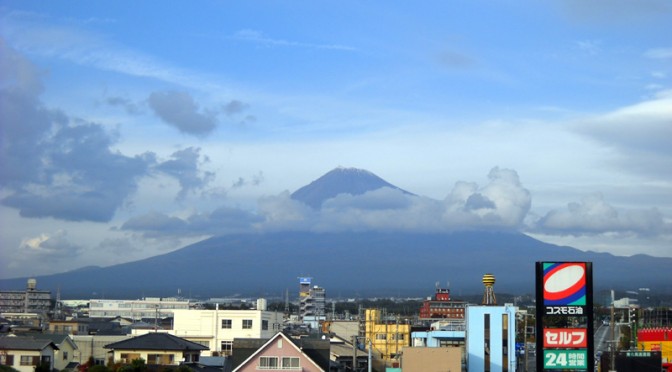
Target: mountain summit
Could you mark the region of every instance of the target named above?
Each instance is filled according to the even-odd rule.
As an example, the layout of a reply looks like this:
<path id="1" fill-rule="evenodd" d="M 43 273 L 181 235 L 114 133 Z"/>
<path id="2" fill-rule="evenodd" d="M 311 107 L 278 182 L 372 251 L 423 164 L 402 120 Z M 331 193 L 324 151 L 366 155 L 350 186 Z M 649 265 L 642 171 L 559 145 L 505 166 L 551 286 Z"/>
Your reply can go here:
<path id="1" fill-rule="evenodd" d="M 332 198 L 340 194 L 362 195 L 367 192 L 376 190 L 385 187 L 399 190 L 407 194 L 412 195 L 412 194 L 391 184 L 369 171 L 355 168 L 337 167 L 309 184 L 297 190 L 291 194 L 291 198 L 302 202 L 318 210 L 324 201 Z"/>

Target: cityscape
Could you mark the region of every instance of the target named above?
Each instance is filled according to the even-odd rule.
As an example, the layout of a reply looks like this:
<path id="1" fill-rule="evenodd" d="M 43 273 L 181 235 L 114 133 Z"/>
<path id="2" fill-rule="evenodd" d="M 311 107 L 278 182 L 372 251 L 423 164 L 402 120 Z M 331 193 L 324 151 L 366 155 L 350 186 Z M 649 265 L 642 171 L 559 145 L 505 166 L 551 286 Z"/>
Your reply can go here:
<path id="1" fill-rule="evenodd" d="M 417 372 L 422 371 L 536 371 L 557 369 L 587 371 L 656 371 L 672 369 L 672 297 L 656 295 L 646 288 L 615 295 L 615 291 L 600 293 L 602 300 L 593 302 L 593 292 L 584 287 L 563 311 L 557 296 L 577 286 L 567 285 L 568 290 L 552 290 L 559 286 L 557 278 L 543 277 L 543 307 L 533 295 L 515 296 L 496 293 L 496 276 L 488 272 L 482 276 L 482 295 L 463 299 L 456 298 L 448 287 L 436 282 L 432 295 L 416 298 L 331 299 L 326 288 L 317 285 L 319 278 L 297 277 L 296 286 L 281 299 L 234 297 L 195 300 L 180 296 L 133 299 L 62 299 L 61 294 L 39 289 L 36 279 L 28 279 L 25 290 L 0 290 L 0 353 L 2 365 L 18 371 L 125 371 L 129 368 L 190 371 L 224 371 L 265 370 Z M 590 268 L 590 263 L 547 263 L 548 268 L 558 266 L 567 272 L 577 265 Z M 554 302 L 548 302 L 547 293 L 553 293 Z M 290 349 L 282 349 L 283 341 Z"/>
<path id="2" fill-rule="evenodd" d="M 145 1 L 0 0 L 0 372 L 228 372 L 251 371 L 357 372 L 672 371 L 672 12 L 671 0 L 468 0 L 407 2 L 341 0 Z"/>

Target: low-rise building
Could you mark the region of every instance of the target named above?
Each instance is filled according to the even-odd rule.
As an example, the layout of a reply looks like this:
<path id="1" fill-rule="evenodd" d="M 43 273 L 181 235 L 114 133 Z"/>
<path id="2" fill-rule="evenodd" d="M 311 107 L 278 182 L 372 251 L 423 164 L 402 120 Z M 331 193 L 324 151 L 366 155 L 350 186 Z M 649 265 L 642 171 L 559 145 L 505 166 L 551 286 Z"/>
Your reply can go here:
<path id="1" fill-rule="evenodd" d="M 162 333 L 154 332 L 113 343 L 104 346 L 112 351 L 112 361 L 115 363 L 130 364 L 133 360 L 140 359 L 145 360 L 147 365 L 179 365 L 181 362 L 190 363 L 199 361 L 201 351 L 207 350 L 207 347 L 166 333 Z"/>
<path id="2" fill-rule="evenodd" d="M 173 324 L 172 329 L 158 331 L 168 333 L 206 346 L 208 350 L 204 351 L 204 356 L 221 355 L 231 355 L 234 338 L 259 338 L 268 339 L 283 328 L 283 313 L 265 310 L 265 306 L 258 306 L 258 310 L 173 310 Z M 134 335 L 152 332 L 154 330 L 140 329 L 133 329 Z"/>
<path id="3" fill-rule="evenodd" d="M 0 337 L 0 364 L 8 366 L 20 372 L 34 372 L 35 368 L 43 364 L 48 364 L 50 370 L 54 370 L 55 353 L 58 348 L 52 341 L 27 337 Z"/>
<path id="4" fill-rule="evenodd" d="M 508 304 L 503 306 L 467 306 L 467 330 L 466 337 L 467 367 L 471 371 L 483 371 L 500 372 L 506 370 L 511 371 L 515 370 L 516 363 L 515 344 L 515 327 L 517 307 Z"/>
<path id="5" fill-rule="evenodd" d="M 53 342 L 57 348 L 54 353 L 54 369 L 61 371 L 67 369 L 74 369 L 74 365 L 79 364 L 78 355 L 78 348 L 74 341 L 68 334 L 48 334 L 33 335 L 34 338 Z"/>
<path id="6" fill-rule="evenodd" d="M 392 320 L 383 318 L 381 310 L 377 309 L 366 309 L 365 314 L 365 337 L 370 343 L 374 355 L 374 359 L 379 360 L 385 365 L 391 365 L 392 360 L 396 358 L 398 353 L 400 353 L 403 347 L 410 346 L 411 329 L 411 325 L 396 319 Z"/>
<path id="7" fill-rule="evenodd" d="M 73 360 L 83 365 L 92 358 L 94 365 L 106 365 L 109 358 L 108 352 L 109 350 L 105 348 L 106 345 L 131 338 L 133 336 L 127 335 L 76 335 L 71 336 L 77 347 L 77 351 Z"/>
<path id="8" fill-rule="evenodd" d="M 464 320 L 465 316 L 465 310 L 467 303 L 464 301 L 459 301 L 451 299 L 450 294 L 450 290 L 446 288 L 437 288 L 435 294 L 431 297 L 424 300 L 419 312 L 419 319 L 432 319 L 443 318 L 459 320 Z"/>
<path id="9" fill-rule="evenodd" d="M 301 339 L 293 339 L 279 332 L 269 339 L 234 339 L 235 352 L 233 358 L 233 372 L 242 372 L 264 370 L 297 370 L 307 372 L 322 372 L 329 371 L 329 340 Z"/>
<path id="10" fill-rule="evenodd" d="M 431 372 L 462 371 L 461 360 L 462 362 L 462 349 L 454 347 L 404 347 L 400 359 L 400 369 L 404 372 Z"/>
<path id="11" fill-rule="evenodd" d="M 91 299 L 89 302 L 89 318 L 111 318 L 120 317 L 133 319 L 154 318 L 164 318 L 172 316 L 174 310 L 185 310 L 190 308 L 190 301 L 174 298 L 168 298 L 149 297 L 139 300 L 122 300 L 100 299 Z"/>

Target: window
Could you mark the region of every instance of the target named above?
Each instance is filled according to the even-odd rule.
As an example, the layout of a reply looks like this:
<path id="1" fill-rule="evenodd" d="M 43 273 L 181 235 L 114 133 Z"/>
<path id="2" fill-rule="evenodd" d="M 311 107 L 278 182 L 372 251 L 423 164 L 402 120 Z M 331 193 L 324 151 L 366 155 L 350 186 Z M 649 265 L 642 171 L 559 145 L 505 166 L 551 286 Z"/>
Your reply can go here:
<path id="1" fill-rule="evenodd" d="M 12 355 L 6 354 L 8 355 L 2 354 L 0 354 L 0 364 L 3 365 L 12 366 L 14 363 L 14 356 Z"/>
<path id="2" fill-rule="evenodd" d="M 262 320 L 262 330 L 268 330 L 268 320 Z"/>
<path id="3" fill-rule="evenodd" d="M 199 360 L 199 354 L 195 353 L 196 354 L 186 353 L 184 355 L 184 362 L 189 363 L 194 362 L 198 362 Z"/>
<path id="4" fill-rule="evenodd" d="M 63 360 L 67 360 L 68 358 L 68 353 L 67 351 L 63 351 Z"/>
<path id="5" fill-rule="evenodd" d="M 242 322 L 242 328 L 245 329 L 250 329 L 252 328 L 253 320 L 251 319 L 244 319 Z"/>
<path id="6" fill-rule="evenodd" d="M 231 329 L 232 327 L 232 320 L 230 319 L 222 319 L 221 324 L 221 328 L 224 329 Z"/>
<path id="7" fill-rule="evenodd" d="M 283 357 L 282 360 L 282 369 L 300 369 L 299 357 Z"/>
<path id="8" fill-rule="evenodd" d="M 232 355 L 232 346 L 233 342 L 231 341 L 222 341 L 221 344 L 221 354 L 224 356 L 228 356 Z"/>
<path id="9" fill-rule="evenodd" d="M 138 353 L 121 353 L 120 355 L 122 364 L 130 364 L 133 360 L 138 359 L 140 359 L 140 354 Z"/>
<path id="10" fill-rule="evenodd" d="M 376 334 L 376 340 L 385 340 L 387 339 L 386 334 L 382 334 L 378 333 L 380 334 Z"/>
<path id="11" fill-rule="evenodd" d="M 39 364 L 40 357 L 38 356 L 21 356 L 20 363 L 21 366 L 28 366 L 35 365 L 35 366 Z"/>
<path id="12" fill-rule="evenodd" d="M 174 360 L 174 355 L 172 354 L 148 354 L 147 357 L 147 364 L 152 365 L 169 365 L 173 364 Z"/>
<path id="13" fill-rule="evenodd" d="M 277 369 L 278 367 L 278 358 L 276 357 L 266 357 L 262 356 L 259 360 L 259 369 Z"/>

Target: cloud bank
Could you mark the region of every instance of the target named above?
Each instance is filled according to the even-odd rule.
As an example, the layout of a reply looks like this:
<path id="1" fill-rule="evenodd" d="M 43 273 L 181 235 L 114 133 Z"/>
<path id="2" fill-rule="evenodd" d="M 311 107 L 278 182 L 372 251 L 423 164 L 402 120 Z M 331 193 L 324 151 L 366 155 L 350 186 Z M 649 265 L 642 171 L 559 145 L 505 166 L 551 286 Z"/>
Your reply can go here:
<path id="1" fill-rule="evenodd" d="M 0 127 L 0 185 L 4 192 L 0 204 L 17 209 L 22 217 L 37 218 L 51 217 L 59 220 L 109 222 L 128 197 L 136 192 L 140 179 L 158 173 L 167 175 L 179 181 L 181 189 L 177 197 L 181 198 L 191 191 L 201 189 L 215 177 L 213 173 L 200 171 L 199 167 L 207 161 L 205 156 L 201 162 L 200 149 L 191 147 L 174 152 L 169 160 L 160 161 L 155 153 L 147 152 L 131 157 L 113 149 L 118 140 L 118 133 L 105 130 L 102 125 L 79 118 L 74 118 L 61 110 L 47 107 L 39 99 L 42 89 L 40 76 L 33 64 L 0 40 L 0 116 L 2 120 Z"/>

